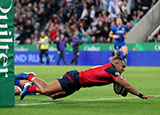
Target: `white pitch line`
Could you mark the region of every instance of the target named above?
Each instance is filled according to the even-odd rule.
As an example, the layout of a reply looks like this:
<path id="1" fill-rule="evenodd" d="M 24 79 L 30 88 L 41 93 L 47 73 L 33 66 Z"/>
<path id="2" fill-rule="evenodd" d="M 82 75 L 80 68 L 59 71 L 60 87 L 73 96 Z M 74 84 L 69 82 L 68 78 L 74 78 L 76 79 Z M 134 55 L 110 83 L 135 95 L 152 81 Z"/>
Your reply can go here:
<path id="1" fill-rule="evenodd" d="M 74 100 L 64 100 L 56 101 L 52 102 L 54 101 L 48 102 L 36 103 L 22 104 L 15 104 L 15 106 L 27 106 L 40 105 L 44 105 L 56 103 L 62 103 L 77 102 L 90 102 L 99 101 L 114 100 L 119 100 L 132 99 L 136 99 L 139 97 L 122 97 L 120 98 L 106 98 L 92 99 L 88 99 Z M 160 97 L 160 95 L 152 95 L 155 97 Z"/>

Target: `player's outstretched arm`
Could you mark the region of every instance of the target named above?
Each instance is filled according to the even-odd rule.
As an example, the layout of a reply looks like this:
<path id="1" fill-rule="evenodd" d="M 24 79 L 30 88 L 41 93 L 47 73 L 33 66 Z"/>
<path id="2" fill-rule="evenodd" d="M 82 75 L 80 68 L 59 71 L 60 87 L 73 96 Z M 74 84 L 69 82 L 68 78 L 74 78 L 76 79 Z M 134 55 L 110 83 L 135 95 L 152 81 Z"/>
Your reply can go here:
<path id="1" fill-rule="evenodd" d="M 116 80 L 115 78 L 115 82 L 116 82 L 122 86 L 126 89 L 131 93 L 141 98 L 142 99 L 152 98 L 153 96 L 148 95 L 144 95 L 140 93 L 131 85 L 124 79 L 120 77 L 119 76 Z"/>
<path id="2" fill-rule="evenodd" d="M 151 98 L 155 96 L 145 95 L 143 95 L 142 98 L 143 99 Z"/>

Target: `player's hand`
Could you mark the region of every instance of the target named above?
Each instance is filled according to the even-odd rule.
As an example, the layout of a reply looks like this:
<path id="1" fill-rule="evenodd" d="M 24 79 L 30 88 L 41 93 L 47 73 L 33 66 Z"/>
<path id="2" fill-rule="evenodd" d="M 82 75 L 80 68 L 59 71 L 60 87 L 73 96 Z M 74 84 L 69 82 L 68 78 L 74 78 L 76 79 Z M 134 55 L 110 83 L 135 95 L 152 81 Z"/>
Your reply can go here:
<path id="1" fill-rule="evenodd" d="M 143 95 L 142 98 L 143 99 L 153 98 L 154 96 L 147 95 Z"/>
<path id="2" fill-rule="evenodd" d="M 114 35 L 113 38 L 118 39 L 121 37 L 118 35 Z"/>
<path id="3" fill-rule="evenodd" d="M 116 39 L 119 39 L 121 37 L 118 35 L 116 35 Z"/>

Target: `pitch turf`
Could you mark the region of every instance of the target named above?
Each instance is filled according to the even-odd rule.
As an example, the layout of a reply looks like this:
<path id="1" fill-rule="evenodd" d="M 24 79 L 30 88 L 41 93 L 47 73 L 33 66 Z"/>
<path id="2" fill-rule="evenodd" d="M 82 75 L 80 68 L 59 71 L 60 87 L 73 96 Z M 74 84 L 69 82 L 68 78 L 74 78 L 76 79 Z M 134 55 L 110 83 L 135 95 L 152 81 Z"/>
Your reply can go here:
<path id="1" fill-rule="evenodd" d="M 123 74 L 129 83 L 131 83 L 139 92 L 146 94 L 155 95 L 159 97 L 157 97 L 145 100 L 140 99 L 133 95 L 129 94 L 126 98 L 122 98 L 121 96 L 114 94 L 113 89 L 113 84 L 105 86 L 88 88 L 83 88 L 74 94 L 68 97 L 62 99 L 54 100 L 46 96 L 40 95 L 28 96 L 27 95 L 23 101 L 20 101 L 18 96 L 15 97 L 15 107 L 0 108 L 0 115 L 57 115 L 159 115 L 160 113 L 160 84 L 159 86 L 160 80 L 160 67 L 127 67 L 125 72 Z M 59 77 L 63 75 L 66 71 L 75 69 L 80 71 L 89 68 L 89 66 L 15 66 L 15 73 L 24 72 L 35 72 L 38 77 L 45 80 L 48 84 Z"/>

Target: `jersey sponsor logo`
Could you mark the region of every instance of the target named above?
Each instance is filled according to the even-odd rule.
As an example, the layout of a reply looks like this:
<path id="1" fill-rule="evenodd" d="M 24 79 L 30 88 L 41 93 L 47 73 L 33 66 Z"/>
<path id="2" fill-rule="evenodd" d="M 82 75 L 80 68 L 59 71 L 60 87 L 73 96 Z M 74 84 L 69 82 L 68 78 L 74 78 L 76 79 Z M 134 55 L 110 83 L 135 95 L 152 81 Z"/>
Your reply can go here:
<path id="1" fill-rule="evenodd" d="M 123 30 L 118 30 L 117 33 L 120 34 L 124 34 L 126 32 Z"/>
<path id="2" fill-rule="evenodd" d="M 115 72 L 115 75 L 120 76 L 120 73 L 119 72 Z"/>

